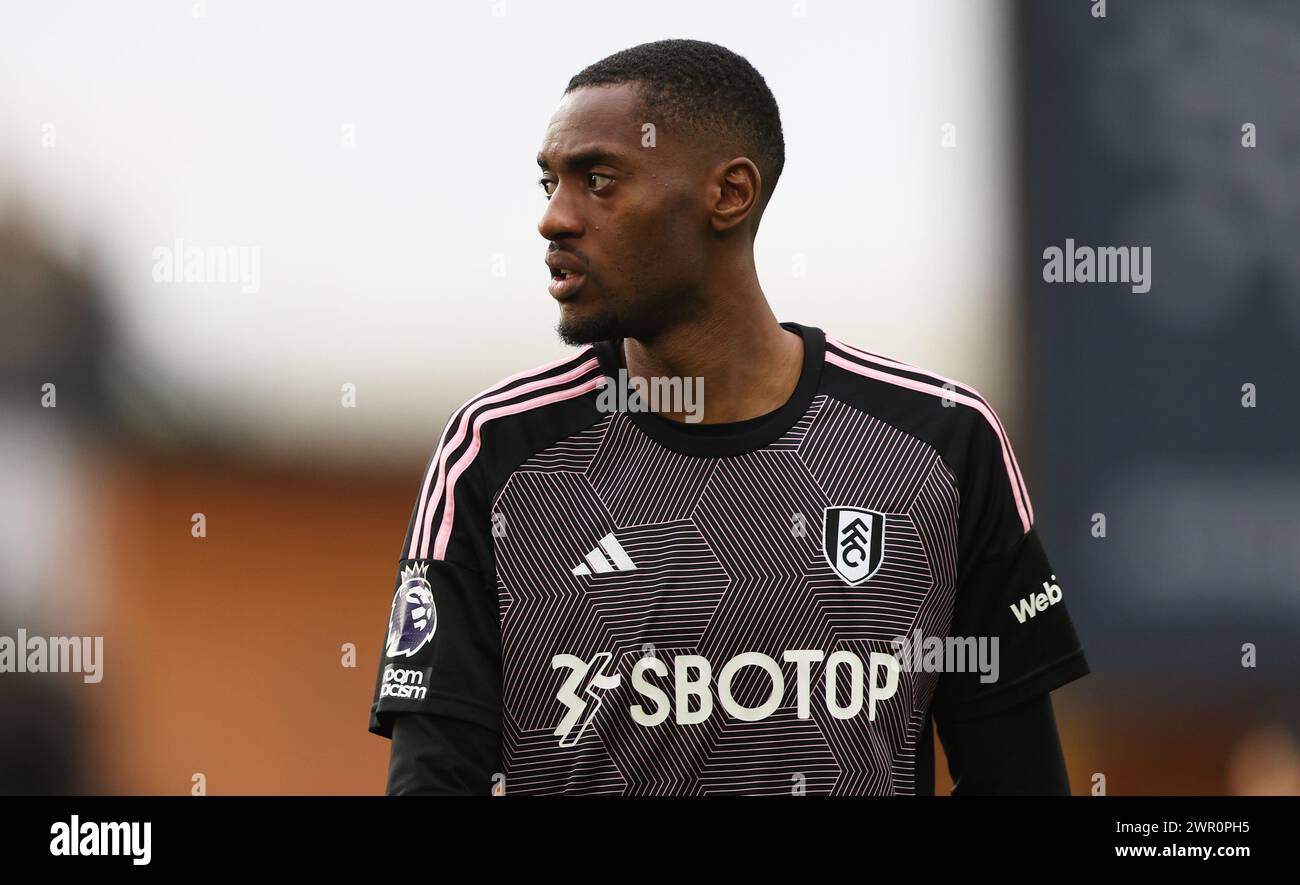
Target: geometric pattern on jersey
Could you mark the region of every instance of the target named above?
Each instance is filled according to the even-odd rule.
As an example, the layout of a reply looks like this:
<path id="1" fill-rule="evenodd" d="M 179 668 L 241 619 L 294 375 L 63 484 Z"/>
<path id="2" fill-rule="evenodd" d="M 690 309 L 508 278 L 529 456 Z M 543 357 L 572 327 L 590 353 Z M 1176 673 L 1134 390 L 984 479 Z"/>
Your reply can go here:
<path id="1" fill-rule="evenodd" d="M 703 459 L 659 446 L 621 412 L 534 455 L 516 469 L 499 491 L 491 509 L 504 515 L 510 530 L 494 542 L 501 624 L 503 706 L 502 763 L 510 793 L 719 794 L 789 794 L 800 777 L 807 794 L 868 795 L 915 793 L 916 753 L 939 674 L 901 670 L 894 696 L 848 719 L 831 717 L 825 698 L 824 662 L 812 665 L 809 719 L 797 717 L 796 664 L 781 660 L 788 649 L 848 650 L 867 663 L 871 652 L 895 653 L 891 640 L 919 628 L 927 636 L 946 634 L 952 619 L 956 569 L 958 481 L 931 446 L 832 397 L 819 393 L 791 429 L 769 446 L 733 457 Z M 826 507 L 858 507 L 885 514 L 882 564 L 866 581 L 851 587 L 828 564 L 822 552 L 822 514 Z M 743 652 L 765 653 L 779 665 L 786 687 L 776 712 L 758 721 L 737 720 L 721 709 L 717 674 L 726 661 Z M 591 718 L 570 747 L 553 733 L 568 709 L 556 699 L 568 671 L 550 664 L 557 653 L 592 661 L 600 652 L 611 655 L 603 673 L 620 675 L 617 688 L 581 691 Z M 712 714 L 701 723 L 677 725 L 672 662 L 683 654 L 702 655 L 712 664 Z M 651 649 L 671 675 L 654 681 L 670 695 L 674 713 L 656 727 L 634 722 L 628 708 L 651 703 L 632 687 L 631 667 Z M 573 570 L 611 532 L 636 569 L 573 574 Z M 744 667 L 731 683 L 735 702 L 753 708 L 769 697 L 772 682 L 757 667 Z M 842 679 L 838 702 L 848 704 L 847 679 Z"/>

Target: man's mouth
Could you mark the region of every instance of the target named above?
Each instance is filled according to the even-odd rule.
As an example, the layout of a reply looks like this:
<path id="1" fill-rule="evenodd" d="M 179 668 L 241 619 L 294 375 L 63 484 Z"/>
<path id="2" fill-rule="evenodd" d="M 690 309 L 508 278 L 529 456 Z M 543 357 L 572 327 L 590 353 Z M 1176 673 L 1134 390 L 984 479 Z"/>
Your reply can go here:
<path id="1" fill-rule="evenodd" d="M 585 279 L 585 274 L 572 271 L 558 270 L 552 270 L 551 281 L 547 289 L 551 295 L 558 300 L 562 301 L 572 297 Z"/>

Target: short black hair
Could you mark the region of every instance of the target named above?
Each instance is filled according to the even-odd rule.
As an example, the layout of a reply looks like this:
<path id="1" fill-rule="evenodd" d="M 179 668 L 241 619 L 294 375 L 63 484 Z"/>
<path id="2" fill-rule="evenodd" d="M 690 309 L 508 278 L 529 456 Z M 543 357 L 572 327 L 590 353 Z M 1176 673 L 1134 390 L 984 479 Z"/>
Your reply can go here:
<path id="1" fill-rule="evenodd" d="M 783 169 L 785 158 L 784 140 L 778 105 L 763 77 L 745 58 L 720 45 L 699 40 L 669 39 L 641 44 L 613 54 L 585 68 L 570 80 L 564 94 L 586 87 L 633 84 L 640 98 L 639 112 L 643 120 L 662 128 L 661 120 L 694 134 L 704 134 L 732 143 L 757 165 L 763 184 L 759 214 L 766 205 Z"/>

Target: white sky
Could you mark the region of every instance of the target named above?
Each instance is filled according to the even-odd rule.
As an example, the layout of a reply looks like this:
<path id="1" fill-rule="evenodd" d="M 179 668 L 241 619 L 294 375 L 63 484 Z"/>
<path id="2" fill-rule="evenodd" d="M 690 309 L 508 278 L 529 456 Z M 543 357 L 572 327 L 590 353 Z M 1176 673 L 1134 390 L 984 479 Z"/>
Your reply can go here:
<path id="1" fill-rule="evenodd" d="M 0 194 L 19 193 L 39 210 L 60 246 L 93 240 L 131 346 L 197 412 L 219 416 L 225 430 L 270 449 L 426 457 L 447 410 L 504 375 L 561 356 L 537 223 L 544 206 L 534 159 L 547 120 L 571 75 L 609 53 L 647 41 L 681 36 L 718 42 L 746 56 L 762 72 L 782 108 L 787 164 L 756 245 L 759 276 L 779 317 L 824 327 L 846 341 L 951 375 L 979 387 L 1006 418 L 1015 412 L 1008 316 L 1015 276 L 1009 85 L 1009 10 L 1000 2 L 583 2 L 293 3 L 207 2 L 204 18 L 187 2 L 86 2 L 8 3 L 0 15 Z M 246 295 L 234 284 L 156 284 L 151 252 L 179 238 L 193 245 L 259 247 L 262 290 Z M 340 384 L 357 384 L 359 409 L 340 409 Z M 957 148 L 939 143 L 944 123 L 956 124 Z M 355 148 L 342 146 L 343 126 L 354 126 Z M 492 274 L 493 255 L 504 256 L 505 276 Z M 792 274 L 796 254 L 804 256 L 806 275 Z"/>

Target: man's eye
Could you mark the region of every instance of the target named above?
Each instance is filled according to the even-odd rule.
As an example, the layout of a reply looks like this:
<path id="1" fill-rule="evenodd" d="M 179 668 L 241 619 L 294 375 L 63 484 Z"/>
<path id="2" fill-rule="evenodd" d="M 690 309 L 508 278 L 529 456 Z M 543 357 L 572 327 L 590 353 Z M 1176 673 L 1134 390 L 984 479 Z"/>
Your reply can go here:
<path id="1" fill-rule="evenodd" d="M 597 173 L 589 173 L 587 177 L 590 185 L 596 190 L 600 190 L 608 186 L 614 179 L 610 176 L 604 175 Z M 542 178 L 538 182 L 548 199 L 554 194 L 554 189 L 557 183 L 549 179 Z"/>

